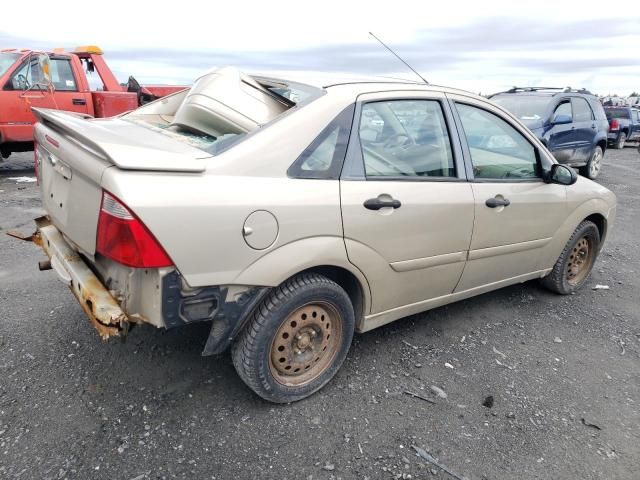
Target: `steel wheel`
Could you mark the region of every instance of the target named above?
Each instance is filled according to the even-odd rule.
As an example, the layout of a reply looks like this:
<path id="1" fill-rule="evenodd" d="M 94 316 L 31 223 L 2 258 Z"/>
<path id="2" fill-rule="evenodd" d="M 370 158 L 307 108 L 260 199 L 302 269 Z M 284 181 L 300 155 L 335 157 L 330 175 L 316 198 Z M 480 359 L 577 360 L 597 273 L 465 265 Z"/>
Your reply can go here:
<path id="1" fill-rule="evenodd" d="M 569 255 L 569 260 L 568 258 L 566 277 L 569 284 L 574 285 L 580 284 L 589 273 L 595 257 L 595 251 L 592 239 L 584 235 L 575 245 Z"/>
<path id="2" fill-rule="evenodd" d="M 288 386 L 299 386 L 309 382 L 321 375 L 332 363 L 341 343 L 342 329 L 342 318 L 336 309 L 328 303 L 319 302 L 304 305 L 290 314 L 280 326 L 271 345 L 270 360 L 270 370 L 277 383 Z"/>
<path id="3" fill-rule="evenodd" d="M 601 170 L 601 166 L 603 154 L 600 148 L 596 148 L 593 155 L 588 167 L 589 169 L 589 178 L 596 178 Z"/>

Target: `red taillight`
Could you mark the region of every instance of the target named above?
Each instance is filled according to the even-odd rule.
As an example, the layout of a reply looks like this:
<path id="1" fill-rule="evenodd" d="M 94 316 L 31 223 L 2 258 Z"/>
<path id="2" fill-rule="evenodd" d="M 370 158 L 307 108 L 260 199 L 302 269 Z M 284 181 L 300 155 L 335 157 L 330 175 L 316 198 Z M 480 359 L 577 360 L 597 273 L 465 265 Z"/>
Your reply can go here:
<path id="1" fill-rule="evenodd" d="M 145 225 L 121 202 L 116 197 L 103 190 L 102 202 L 98 221 L 96 251 L 102 255 L 124 265 L 139 268 L 156 268 L 170 266 L 174 264 L 165 251 Z"/>
<path id="2" fill-rule="evenodd" d="M 620 125 L 618 120 L 616 119 L 612 119 L 610 122 L 610 130 L 618 130 Z"/>

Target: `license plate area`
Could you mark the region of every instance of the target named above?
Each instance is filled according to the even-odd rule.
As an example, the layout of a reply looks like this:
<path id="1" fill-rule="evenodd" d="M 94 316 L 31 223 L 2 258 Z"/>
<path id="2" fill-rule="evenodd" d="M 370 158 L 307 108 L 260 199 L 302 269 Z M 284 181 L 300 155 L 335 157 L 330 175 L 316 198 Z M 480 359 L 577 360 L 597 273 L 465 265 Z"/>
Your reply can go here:
<path id="1" fill-rule="evenodd" d="M 50 215 L 63 225 L 67 224 L 67 217 L 70 210 L 66 205 L 69 199 L 70 188 L 73 175 L 72 168 L 47 150 L 39 152 L 39 163 L 41 171 L 41 179 L 43 186 L 43 202 Z"/>

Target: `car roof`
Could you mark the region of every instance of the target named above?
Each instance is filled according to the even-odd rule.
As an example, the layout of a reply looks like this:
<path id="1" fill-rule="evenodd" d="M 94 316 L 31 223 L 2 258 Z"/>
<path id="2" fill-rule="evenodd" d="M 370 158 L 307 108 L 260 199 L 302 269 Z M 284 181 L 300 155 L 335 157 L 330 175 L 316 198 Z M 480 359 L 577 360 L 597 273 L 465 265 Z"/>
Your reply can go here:
<path id="1" fill-rule="evenodd" d="M 557 96 L 578 96 L 595 99 L 597 98 L 594 94 L 586 90 L 550 89 L 537 89 L 533 88 L 531 89 L 513 89 L 506 91 L 494 93 L 490 97 L 501 95 L 530 96 L 545 96 L 551 98 Z"/>
<path id="2" fill-rule="evenodd" d="M 346 74 L 290 72 L 275 74 L 251 74 L 256 80 L 268 81 L 285 84 L 296 83 L 327 91 L 349 89 L 356 95 L 372 92 L 403 90 L 419 90 L 457 94 L 486 99 L 468 91 L 434 84 L 426 84 L 422 82 L 409 79 L 383 76 L 367 76 Z"/>

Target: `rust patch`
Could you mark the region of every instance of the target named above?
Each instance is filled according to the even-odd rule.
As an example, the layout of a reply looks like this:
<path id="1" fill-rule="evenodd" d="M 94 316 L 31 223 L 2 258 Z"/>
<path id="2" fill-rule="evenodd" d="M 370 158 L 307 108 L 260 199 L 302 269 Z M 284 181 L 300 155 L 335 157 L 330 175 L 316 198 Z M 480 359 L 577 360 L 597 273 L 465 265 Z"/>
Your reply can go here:
<path id="1" fill-rule="evenodd" d="M 27 241 L 31 242 L 36 235 L 36 233 L 29 235 L 28 236 L 17 230 L 10 230 L 5 233 L 9 236 L 16 238 L 20 240 Z"/>
<path id="2" fill-rule="evenodd" d="M 113 336 L 119 336 L 124 323 L 128 321 L 127 317 L 115 300 L 98 280 L 96 277 L 88 279 L 83 285 L 71 285 L 70 287 L 78 299 L 83 309 L 100 335 L 105 340 Z"/>

